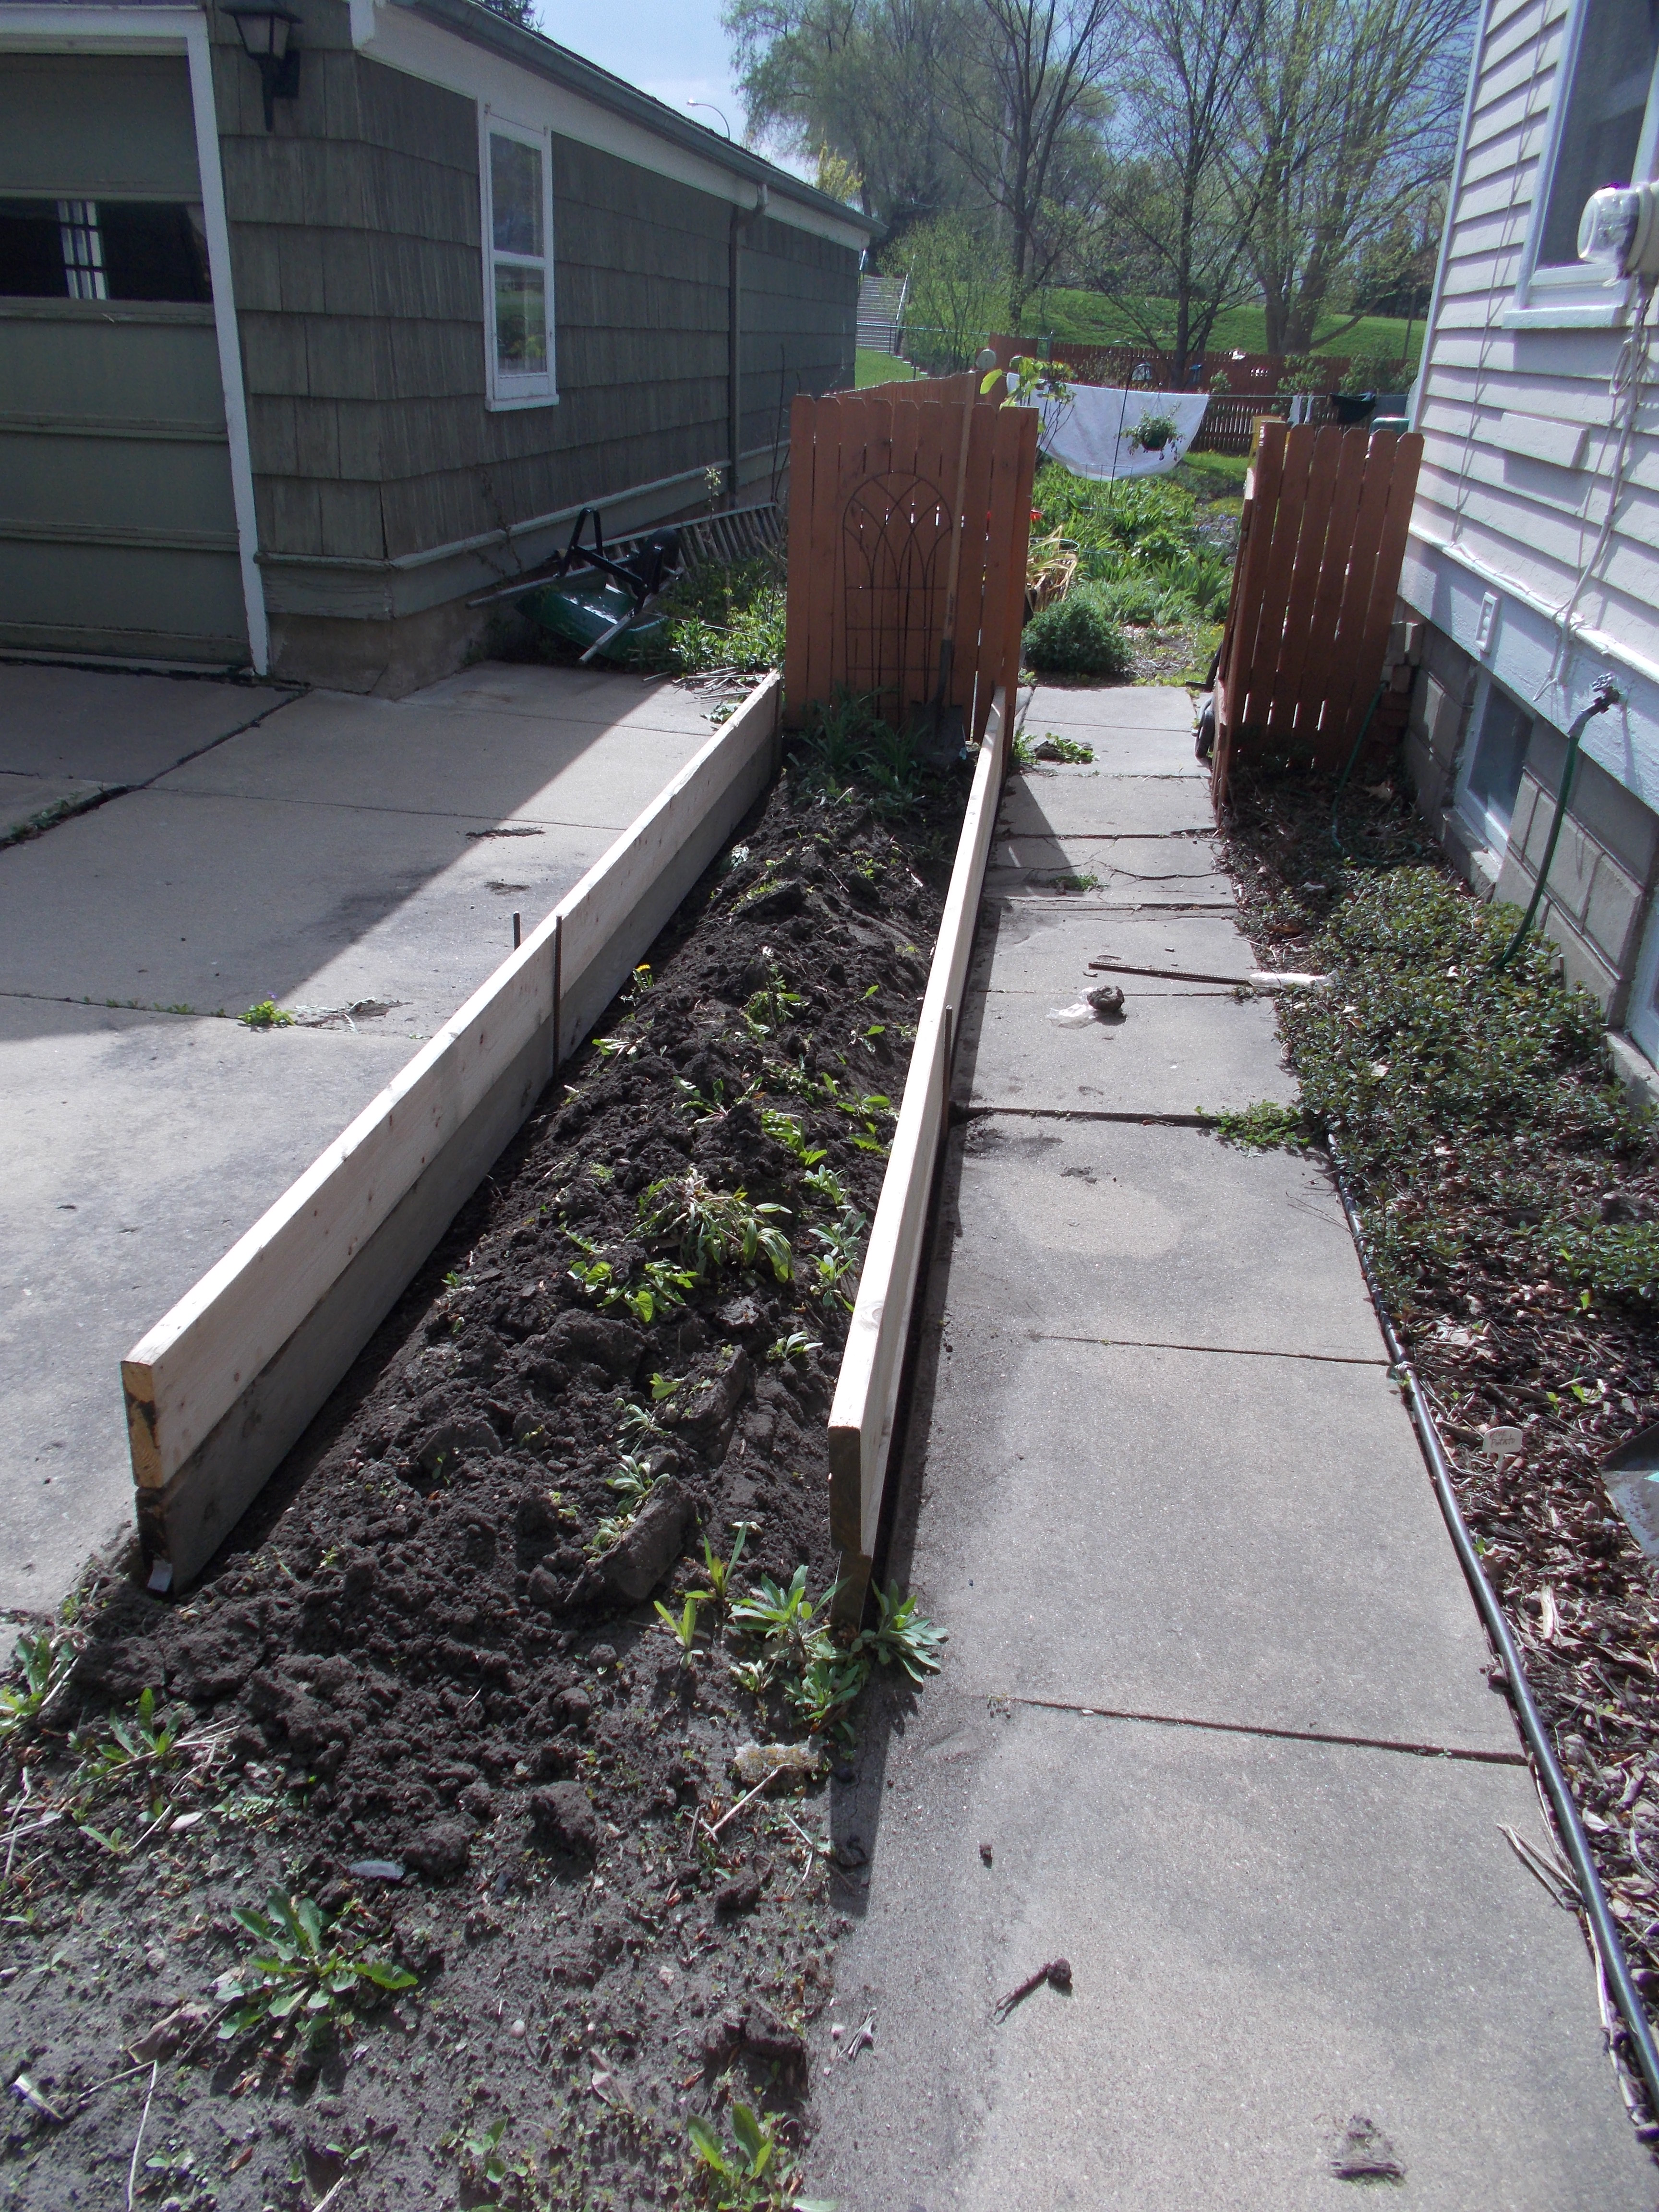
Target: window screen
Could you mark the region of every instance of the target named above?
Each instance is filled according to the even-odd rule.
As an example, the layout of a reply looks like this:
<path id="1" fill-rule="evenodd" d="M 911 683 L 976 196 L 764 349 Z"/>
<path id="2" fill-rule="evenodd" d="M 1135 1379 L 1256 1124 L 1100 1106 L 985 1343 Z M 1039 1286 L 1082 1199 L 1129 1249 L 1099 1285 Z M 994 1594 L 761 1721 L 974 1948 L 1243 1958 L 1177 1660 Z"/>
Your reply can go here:
<path id="1" fill-rule="evenodd" d="M 205 302 L 212 298 L 200 208 L 176 203 L 0 199 L 0 295 Z"/>
<path id="2" fill-rule="evenodd" d="M 1659 0 L 1585 0 L 1585 12 L 1537 257 L 1540 267 L 1577 265 L 1577 238 L 1583 205 L 1593 192 L 1605 186 L 1631 185 L 1659 46 Z"/>
<path id="3" fill-rule="evenodd" d="M 1485 818 L 1492 835 L 1506 837 L 1512 815 L 1531 732 L 1531 716 L 1493 685 L 1490 687 L 1463 787 L 1475 812 Z"/>

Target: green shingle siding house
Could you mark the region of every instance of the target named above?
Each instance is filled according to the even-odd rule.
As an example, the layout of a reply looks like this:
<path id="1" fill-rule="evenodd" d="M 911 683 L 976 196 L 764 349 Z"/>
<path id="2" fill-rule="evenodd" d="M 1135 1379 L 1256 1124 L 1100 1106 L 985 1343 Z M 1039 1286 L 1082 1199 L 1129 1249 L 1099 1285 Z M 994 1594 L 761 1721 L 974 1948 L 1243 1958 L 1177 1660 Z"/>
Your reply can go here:
<path id="1" fill-rule="evenodd" d="M 563 50 L 465 0 L 297 0 L 289 71 L 271 101 L 234 17 L 221 7 L 0 0 L 0 648 L 238 666 L 397 693 L 452 668 L 479 631 L 466 598 L 553 550 L 581 505 L 599 503 L 612 534 L 701 507 L 711 466 L 741 499 L 772 474 L 781 399 L 851 383 L 864 217 Z"/>

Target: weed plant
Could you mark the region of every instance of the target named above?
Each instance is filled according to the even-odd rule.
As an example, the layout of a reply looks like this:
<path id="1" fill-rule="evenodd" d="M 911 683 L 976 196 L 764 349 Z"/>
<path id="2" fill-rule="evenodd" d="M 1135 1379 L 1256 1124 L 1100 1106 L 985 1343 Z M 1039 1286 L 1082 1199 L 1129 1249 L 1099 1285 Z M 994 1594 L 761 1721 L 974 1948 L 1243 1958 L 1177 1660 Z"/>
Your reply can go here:
<path id="1" fill-rule="evenodd" d="M 832 2203 L 798 2197 L 799 2164 L 778 2140 L 778 2118 L 735 2101 L 731 2111 L 732 2142 L 725 2143 L 707 2120 L 695 2116 L 687 2124 L 696 2168 L 695 2184 L 702 2202 L 720 2212 L 836 2212 Z"/>
<path id="2" fill-rule="evenodd" d="M 928 763 L 922 740 L 908 727 L 896 728 L 880 716 L 877 698 L 842 689 L 829 702 L 812 704 L 788 756 L 788 769 L 798 792 L 805 798 L 858 799 L 878 816 L 890 817 L 913 812 L 927 797 L 942 793 L 951 773 Z"/>
<path id="3" fill-rule="evenodd" d="M 40 1718 L 67 1683 L 77 1656 L 76 1646 L 66 1633 L 44 1629 L 33 1636 L 26 1632 L 16 1639 L 17 1680 L 0 1685 L 0 1745 L 15 1739 Z"/>
<path id="4" fill-rule="evenodd" d="M 695 1168 L 682 1176 L 664 1179 L 650 1186 L 639 1198 L 639 1218 L 647 1235 L 677 1239 L 681 1261 L 700 1279 L 730 1267 L 752 1270 L 763 1258 L 770 1265 L 776 1281 L 789 1281 L 794 1264 L 789 1242 L 778 1223 L 788 1218 L 787 1210 L 775 1203 L 750 1201 L 744 1191 L 717 1193 Z"/>
<path id="5" fill-rule="evenodd" d="M 674 580 L 658 604 L 663 627 L 638 645 L 634 665 L 679 677 L 726 669 L 739 673 L 757 673 L 782 665 L 785 633 L 785 590 L 781 556 L 764 553 L 731 563 L 705 562 Z"/>
<path id="6" fill-rule="evenodd" d="M 221 1978 L 215 1994 L 232 2008 L 217 2030 L 219 2039 L 230 2042 L 247 2034 L 309 2052 L 325 2042 L 358 2007 L 415 1986 L 416 1976 L 408 1970 L 363 1954 L 315 1901 L 272 1888 L 263 1911 L 240 1907 L 234 1917 L 258 1947 L 251 1959 Z"/>
<path id="7" fill-rule="evenodd" d="M 866 1686 L 875 1667 L 900 1665 L 916 1683 L 939 1668 L 945 1633 L 916 1612 L 915 1597 L 901 1598 L 896 1588 L 878 1594 L 878 1625 L 837 1644 L 828 1626 L 835 1589 L 812 1598 L 804 1564 L 786 1587 L 765 1577 L 729 1609 L 732 1625 L 753 1647 L 754 1656 L 733 1664 L 732 1673 L 738 1684 L 758 1699 L 778 1698 L 795 1723 L 817 1735 L 834 1725 L 845 1740 L 852 1736 L 846 1714 Z"/>

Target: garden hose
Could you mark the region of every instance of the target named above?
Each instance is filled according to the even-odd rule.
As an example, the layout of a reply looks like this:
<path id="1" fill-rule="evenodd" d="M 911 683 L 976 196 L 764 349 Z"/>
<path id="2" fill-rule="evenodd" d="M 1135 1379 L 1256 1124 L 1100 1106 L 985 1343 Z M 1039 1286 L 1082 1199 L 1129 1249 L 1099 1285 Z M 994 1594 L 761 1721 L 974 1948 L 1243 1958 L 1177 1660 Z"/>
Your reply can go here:
<path id="1" fill-rule="evenodd" d="M 1566 749 L 1555 812 L 1532 895 L 1522 921 L 1510 942 L 1494 963 L 1494 973 L 1504 969 L 1518 950 L 1533 923 L 1544 893 L 1569 798 L 1573 771 L 1582 736 L 1589 720 L 1621 702 L 1622 696 L 1610 672 L 1597 677 L 1591 702 L 1573 722 L 1568 733 Z"/>

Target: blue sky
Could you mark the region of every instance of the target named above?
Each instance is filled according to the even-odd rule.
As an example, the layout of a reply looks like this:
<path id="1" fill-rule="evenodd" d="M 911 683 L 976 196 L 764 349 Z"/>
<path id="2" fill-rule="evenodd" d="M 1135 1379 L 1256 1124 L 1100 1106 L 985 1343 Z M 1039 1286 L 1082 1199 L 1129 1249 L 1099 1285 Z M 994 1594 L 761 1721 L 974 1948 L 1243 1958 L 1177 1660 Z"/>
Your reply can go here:
<path id="1" fill-rule="evenodd" d="M 726 36 L 720 25 L 720 0 L 619 0 L 595 5 L 592 0 L 540 0 L 540 27 L 544 33 L 719 132 L 722 125 L 707 108 L 687 108 L 692 99 L 710 102 L 723 110 L 733 137 L 742 139 L 744 130 L 744 106 L 734 85 Z"/>

